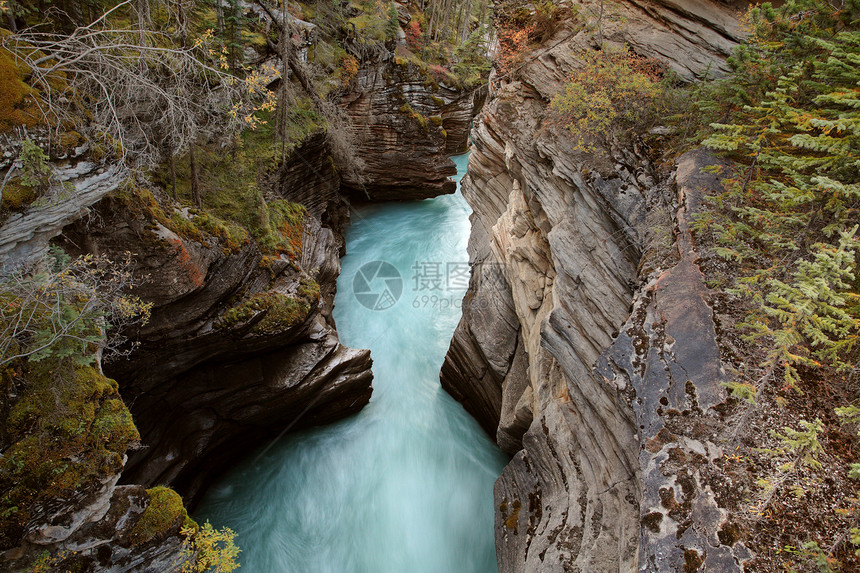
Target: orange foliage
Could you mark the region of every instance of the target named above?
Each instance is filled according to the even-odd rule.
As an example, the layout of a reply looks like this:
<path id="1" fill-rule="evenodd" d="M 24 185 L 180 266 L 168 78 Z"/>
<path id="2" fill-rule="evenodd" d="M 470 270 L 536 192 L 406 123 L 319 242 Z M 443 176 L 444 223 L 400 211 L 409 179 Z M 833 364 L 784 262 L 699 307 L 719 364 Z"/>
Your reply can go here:
<path id="1" fill-rule="evenodd" d="M 348 85 L 357 72 L 359 65 L 357 59 L 351 55 L 347 55 L 342 58 L 342 70 L 341 81 L 343 85 Z"/>
<path id="2" fill-rule="evenodd" d="M 408 24 L 405 31 L 407 46 L 413 50 L 417 50 L 421 48 L 423 33 L 419 22 L 415 19 L 412 19 Z"/>
<path id="3" fill-rule="evenodd" d="M 288 221 L 285 221 L 280 230 L 281 234 L 286 238 L 289 246 L 289 250 L 279 250 L 280 253 L 288 255 L 291 260 L 295 260 L 301 253 L 303 248 L 303 244 L 304 226 L 301 224 L 293 224 Z"/>
<path id="4" fill-rule="evenodd" d="M 520 28 L 506 28 L 499 31 L 499 53 L 498 60 L 502 73 L 509 73 L 517 68 L 523 63 L 525 54 L 528 50 L 530 36 L 534 31 L 534 25 L 530 25 Z"/>
<path id="5" fill-rule="evenodd" d="M 654 60 L 641 57 L 627 50 L 602 50 L 598 51 L 583 51 L 577 55 L 581 65 L 573 71 L 562 92 L 552 98 L 551 107 L 558 114 L 559 122 L 573 132 L 576 137 L 575 149 L 592 152 L 594 148 L 588 141 L 612 129 L 619 130 L 642 121 L 652 107 L 652 103 L 661 93 L 662 67 Z"/>

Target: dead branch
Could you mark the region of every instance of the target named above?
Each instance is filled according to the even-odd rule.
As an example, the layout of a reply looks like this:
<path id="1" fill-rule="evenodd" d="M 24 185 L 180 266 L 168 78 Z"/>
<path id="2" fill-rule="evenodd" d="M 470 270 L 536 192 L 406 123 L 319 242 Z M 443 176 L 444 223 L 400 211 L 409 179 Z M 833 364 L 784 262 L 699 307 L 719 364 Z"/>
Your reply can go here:
<path id="1" fill-rule="evenodd" d="M 241 82 L 221 69 L 211 56 L 212 49 L 202 44 L 176 47 L 173 37 L 143 27 L 115 28 L 109 26 L 108 15 L 133 1 L 125 0 L 88 25 L 79 27 L 68 35 L 45 32 L 32 28 L 4 36 L 0 42 L 16 59 L 18 64 L 31 70 L 30 83 L 42 94 L 38 101 L 47 123 L 59 131 L 72 125 L 80 131 L 88 131 L 135 164 L 148 166 L 157 162 L 165 149 L 181 152 L 217 119 L 219 133 L 241 128 L 242 120 L 225 113 L 235 101 L 242 98 Z"/>

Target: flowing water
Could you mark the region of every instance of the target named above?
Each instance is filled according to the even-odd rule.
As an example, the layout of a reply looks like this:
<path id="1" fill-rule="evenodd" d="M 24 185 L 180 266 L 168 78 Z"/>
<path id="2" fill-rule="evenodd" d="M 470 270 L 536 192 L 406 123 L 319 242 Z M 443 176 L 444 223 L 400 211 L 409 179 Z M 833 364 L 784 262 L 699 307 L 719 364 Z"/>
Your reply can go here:
<path id="1" fill-rule="evenodd" d="M 458 193 L 414 203 L 367 206 L 354 213 L 346 237 L 348 254 L 343 260 L 334 315 L 343 344 L 372 350 L 374 376 L 372 401 L 357 415 L 332 425 L 285 436 L 277 444 L 240 465 L 211 489 L 196 516 L 219 526 L 228 525 L 237 532 L 243 573 L 495 573 L 492 487 L 506 460 L 473 419 L 440 386 L 438 373 L 460 313 L 459 305 L 465 290 L 469 207 Z M 455 157 L 460 178 L 466 169 L 467 155 Z"/>

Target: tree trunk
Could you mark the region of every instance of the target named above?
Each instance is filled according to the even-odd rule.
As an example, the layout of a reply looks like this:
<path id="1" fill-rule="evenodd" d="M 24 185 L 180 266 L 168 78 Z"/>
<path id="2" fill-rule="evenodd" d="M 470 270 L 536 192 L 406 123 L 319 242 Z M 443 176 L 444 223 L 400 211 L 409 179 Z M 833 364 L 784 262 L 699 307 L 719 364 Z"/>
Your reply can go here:
<path id="1" fill-rule="evenodd" d="M 180 35 L 181 45 L 183 49 L 187 47 L 187 22 L 185 6 L 185 1 L 179 0 L 177 16 L 178 22 L 178 30 Z"/>
<path id="2" fill-rule="evenodd" d="M 472 12 L 472 0 L 466 0 L 463 11 L 463 18 L 461 22 L 460 37 L 460 44 L 466 41 L 470 34 L 470 28 Z"/>
<path id="3" fill-rule="evenodd" d="M 228 0 L 228 6 L 231 13 L 230 16 L 231 20 L 229 28 L 230 30 L 230 45 L 228 51 L 229 60 L 228 64 L 231 70 L 236 71 L 240 55 L 240 49 L 238 46 L 241 36 L 242 24 L 242 14 L 241 3 L 237 0 Z"/>
<path id="4" fill-rule="evenodd" d="M 194 203 L 198 208 L 202 208 L 202 200 L 200 190 L 198 165 L 197 165 L 195 149 L 193 143 L 189 148 L 189 153 L 191 177 L 191 187 L 192 199 Z"/>
<path id="5" fill-rule="evenodd" d="M 258 3 L 267 13 L 272 21 L 278 28 L 280 32 L 279 42 L 276 46 L 268 39 L 269 46 L 280 54 L 282 60 L 289 68 L 298 80 L 306 94 L 310 97 L 319 111 L 323 112 L 325 108 L 325 104 L 316 91 L 304 70 L 303 66 L 296 53 L 292 48 L 291 38 L 292 34 L 292 27 L 285 13 L 283 21 L 279 21 L 264 2 L 258 1 Z M 282 81 L 288 81 L 285 75 L 282 74 Z"/>
<path id="6" fill-rule="evenodd" d="M 7 11 L 6 11 L 8 19 L 8 23 L 10 31 L 17 34 L 17 27 L 15 19 L 14 10 L 15 3 L 10 1 Z"/>
<path id="7" fill-rule="evenodd" d="M 177 199 L 177 194 L 176 183 L 177 181 L 175 167 L 175 157 L 172 147 L 169 151 L 169 166 L 171 179 L 172 193 L 172 197 L 174 200 Z"/>
<path id="8" fill-rule="evenodd" d="M 479 10 L 478 23 L 479 27 L 484 25 L 487 17 L 488 0 L 479 0 L 480 4 L 479 5 L 480 9 Z M 491 30 L 489 33 L 491 40 L 494 35 L 494 32 Z"/>

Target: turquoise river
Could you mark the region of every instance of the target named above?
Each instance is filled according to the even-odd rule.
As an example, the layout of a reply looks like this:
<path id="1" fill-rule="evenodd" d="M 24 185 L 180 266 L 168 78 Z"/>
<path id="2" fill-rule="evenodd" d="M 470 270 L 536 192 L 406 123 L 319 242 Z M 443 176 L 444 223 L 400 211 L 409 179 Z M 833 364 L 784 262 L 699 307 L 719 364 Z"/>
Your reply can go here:
<path id="1" fill-rule="evenodd" d="M 334 313 L 342 343 L 357 348 L 371 348 L 375 386 L 371 401 L 358 415 L 331 425 L 289 435 L 242 463 L 211 488 L 195 516 L 219 526 L 228 525 L 238 533 L 242 573 L 495 573 L 492 486 L 507 460 L 471 417 L 439 385 L 439 371 L 460 314 L 459 305 L 464 293 L 470 209 L 458 193 L 420 202 L 374 205 L 360 208 L 352 214 Z M 372 310 L 374 294 L 387 288 L 392 295 L 375 303 L 383 310 Z M 466 169 L 467 155 L 455 157 L 460 178 Z M 396 268 L 402 280 L 387 266 L 371 263 L 384 260 Z M 403 288 L 396 303 L 390 306 L 399 284 Z M 355 287 L 371 296 L 355 297 Z"/>

